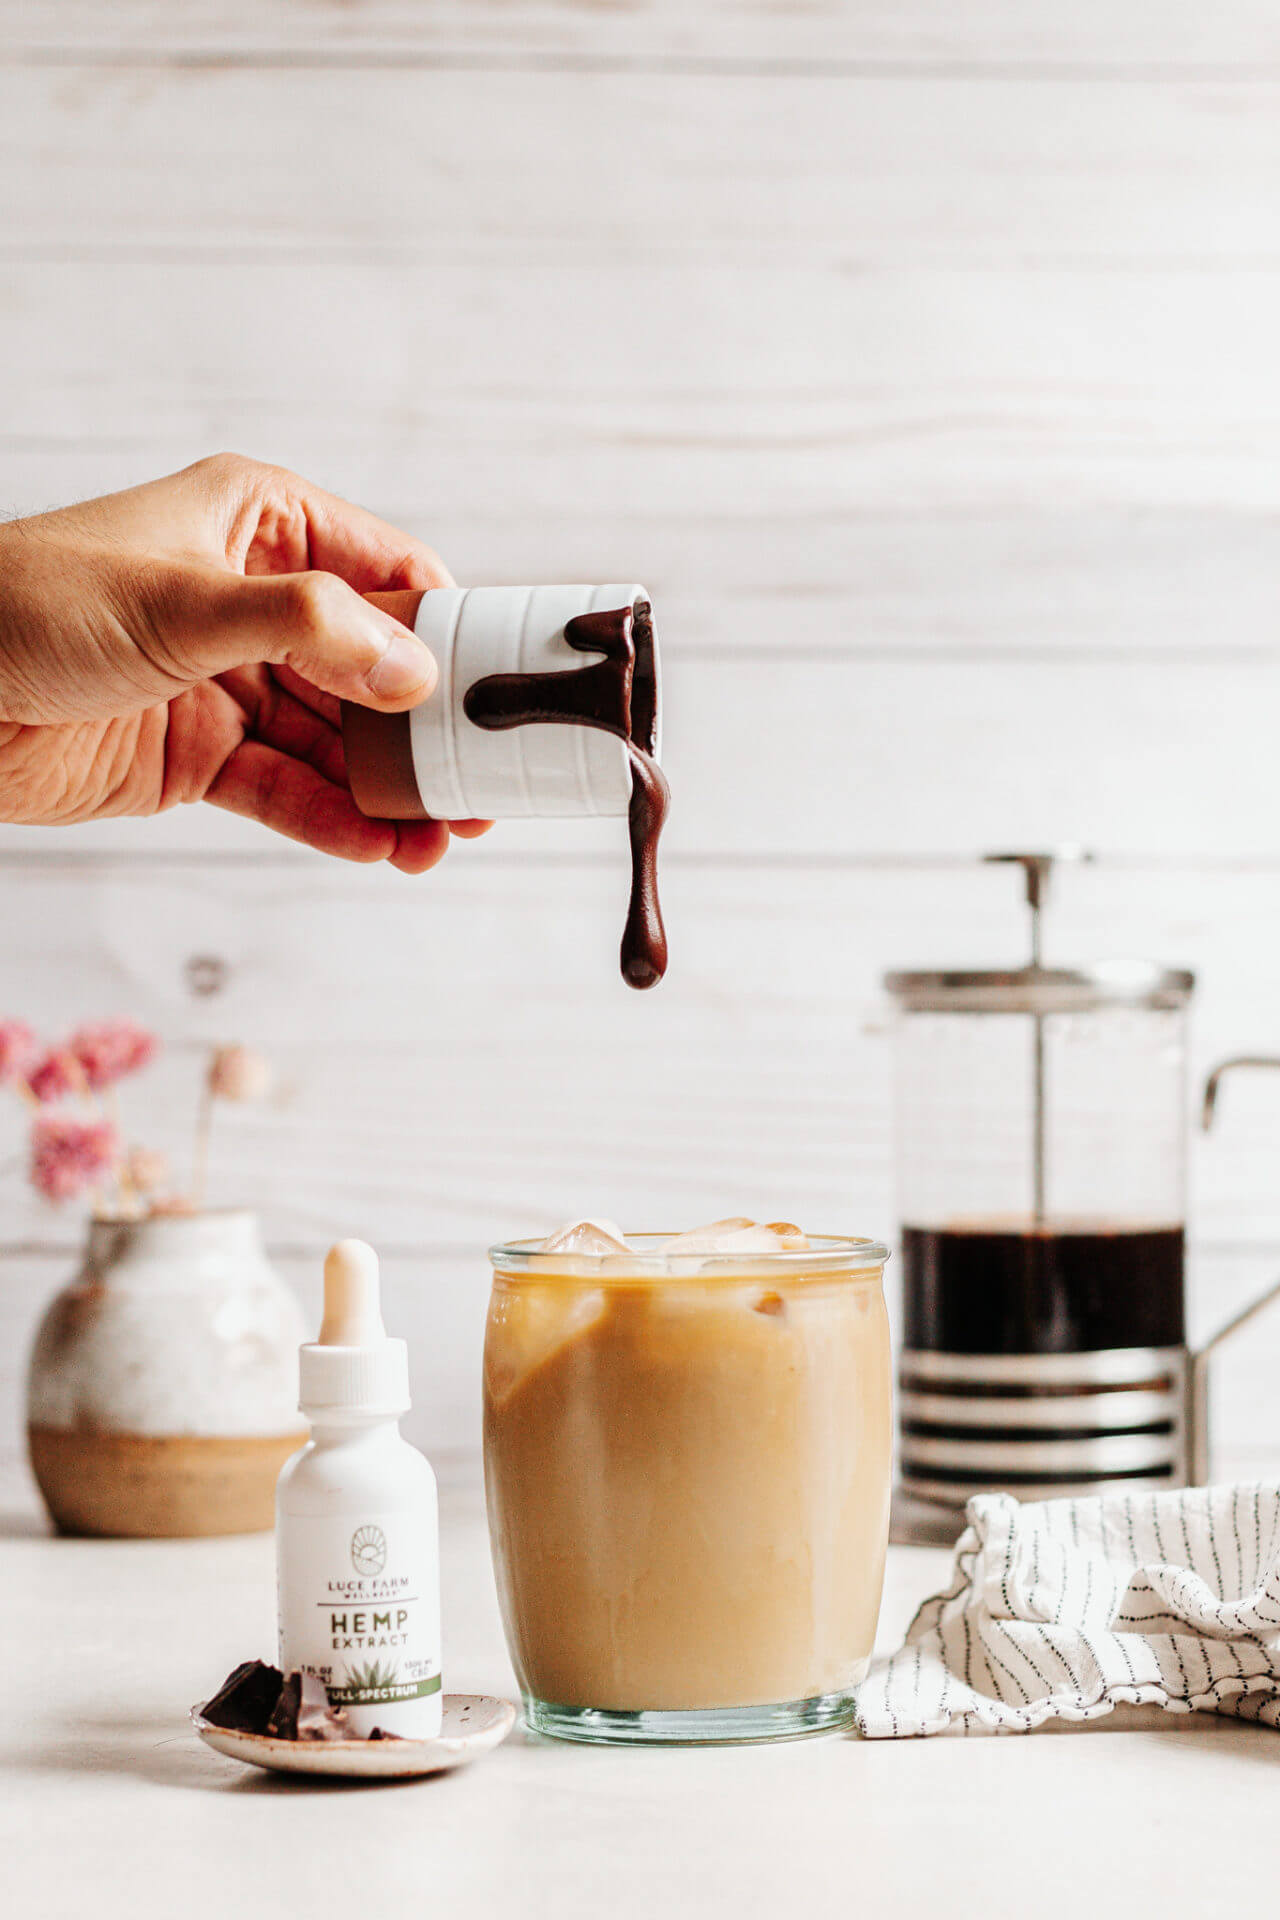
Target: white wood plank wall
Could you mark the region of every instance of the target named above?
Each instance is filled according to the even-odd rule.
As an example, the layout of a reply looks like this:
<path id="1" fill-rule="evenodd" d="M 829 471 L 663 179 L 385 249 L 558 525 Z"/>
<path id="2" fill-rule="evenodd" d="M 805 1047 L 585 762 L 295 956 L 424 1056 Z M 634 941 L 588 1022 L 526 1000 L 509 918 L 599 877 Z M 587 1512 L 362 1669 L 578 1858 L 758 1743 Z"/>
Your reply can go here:
<path id="1" fill-rule="evenodd" d="M 588 1206 L 673 1223 L 745 1207 L 892 1232 L 887 1036 L 877 977 L 888 964 L 1013 962 L 1023 941 L 1011 877 L 972 865 L 985 845 L 1090 841 L 1102 859 L 1061 883 L 1050 941 L 1059 958 L 1143 951 L 1201 972 L 1194 1061 L 1280 1045 L 1280 26 L 1266 0 L 1085 0 L 1070 9 L 1015 0 L 636 0 L 342 0 L 0 0 L 0 507 L 22 513 L 153 475 L 226 445 L 292 464 L 431 539 L 464 580 L 642 577 L 654 591 L 668 656 L 671 978 L 656 995 L 629 996 L 614 974 L 623 872 L 613 826 L 502 829 L 425 880 L 336 868 L 212 812 L 56 834 L 0 831 L 0 1006 L 48 1022 L 125 1009 L 159 1025 L 170 1051 L 133 1113 L 162 1137 L 186 1116 L 198 1043 L 235 1035 L 275 1053 L 283 1079 L 269 1111 L 229 1116 L 215 1153 L 221 1194 L 259 1203 L 283 1267 L 309 1291 L 327 1238 L 360 1230 L 388 1248 L 393 1315 L 419 1346 L 418 1433 L 438 1450 L 472 1447 L 486 1240 Z M 1194 1149 L 1195 1311 L 1207 1329 L 1280 1267 L 1280 1084 L 1233 1085 L 1218 1136 Z M 18 1446 L 21 1364 L 34 1313 L 70 1260 L 75 1223 L 39 1210 L 9 1164 L 0 1187 L 0 1451 Z M 1272 1391 L 1280 1315 L 1219 1368 L 1220 1467 L 1280 1467 Z M 18 1149 L 17 1119 L 4 1116 L 0 1161 Z"/>

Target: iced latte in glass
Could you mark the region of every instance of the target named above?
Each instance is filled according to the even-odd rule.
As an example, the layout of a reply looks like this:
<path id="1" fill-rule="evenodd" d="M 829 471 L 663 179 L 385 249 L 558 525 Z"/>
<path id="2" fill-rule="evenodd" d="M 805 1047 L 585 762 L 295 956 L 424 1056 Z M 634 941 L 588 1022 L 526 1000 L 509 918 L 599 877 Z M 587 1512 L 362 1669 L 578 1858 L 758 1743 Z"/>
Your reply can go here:
<path id="1" fill-rule="evenodd" d="M 547 1243 L 521 1242 L 492 1249 L 494 1281 L 485 1348 L 485 1468 L 491 1538 L 505 1630 L 531 1727 L 568 1738 L 629 1741 L 710 1741 L 787 1737 L 843 1724 L 871 1652 L 881 1592 L 889 1519 L 891 1431 L 889 1339 L 880 1279 L 887 1249 L 866 1239 L 806 1236 L 793 1227 L 730 1222 L 682 1235 L 615 1236 L 612 1229 L 579 1226 Z"/>

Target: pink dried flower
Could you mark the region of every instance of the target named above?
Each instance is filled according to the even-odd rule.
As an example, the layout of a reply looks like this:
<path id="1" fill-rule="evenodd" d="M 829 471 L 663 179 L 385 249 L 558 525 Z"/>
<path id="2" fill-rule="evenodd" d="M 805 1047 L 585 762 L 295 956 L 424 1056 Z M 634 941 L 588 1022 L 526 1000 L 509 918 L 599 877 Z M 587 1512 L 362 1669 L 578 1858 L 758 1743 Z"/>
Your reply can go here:
<path id="1" fill-rule="evenodd" d="M 90 1088 L 96 1091 L 106 1088 L 148 1064 L 158 1051 L 158 1039 L 132 1019 L 121 1017 L 83 1026 L 71 1038 L 69 1050 L 81 1068 Z"/>
<path id="2" fill-rule="evenodd" d="M 233 1045 L 216 1049 L 211 1058 L 208 1074 L 208 1090 L 214 1097 L 233 1102 L 249 1102 L 263 1098 L 270 1089 L 272 1077 L 270 1065 L 263 1055 L 243 1046 Z"/>
<path id="3" fill-rule="evenodd" d="M 112 1168 L 120 1148 L 114 1127 L 105 1120 L 85 1121 L 62 1113 L 41 1114 L 32 1126 L 30 1176 L 33 1185 L 50 1201 L 59 1202 L 72 1198 L 100 1180 Z"/>
<path id="4" fill-rule="evenodd" d="M 48 1104 L 64 1098 L 71 1093 L 83 1091 L 85 1083 L 84 1074 L 75 1058 L 66 1048 L 52 1050 L 44 1056 L 26 1076 L 27 1084 L 31 1092 L 41 1104 Z"/>
<path id="5" fill-rule="evenodd" d="M 0 1023 L 0 1086 L 23 1080 L 34 1063 L 38 1052 L 38 1045 L 35 1034 L 27 1024 L 17 1019 L 2 1019 Z"/>

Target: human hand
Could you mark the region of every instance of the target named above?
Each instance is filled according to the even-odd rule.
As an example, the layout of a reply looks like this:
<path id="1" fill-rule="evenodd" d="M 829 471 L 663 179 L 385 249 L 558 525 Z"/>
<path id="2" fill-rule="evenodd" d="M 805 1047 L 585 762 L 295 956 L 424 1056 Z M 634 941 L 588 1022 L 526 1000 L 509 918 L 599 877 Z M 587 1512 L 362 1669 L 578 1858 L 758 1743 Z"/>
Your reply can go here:
<path id="1" fill-rule="evenodd" d="M 451 833 L 473 838 L 488 822 L 372 821 L 358 812 L 347 785 L 339 723 L 339 697 L 387 712 L 404 711 L 429 696 L 438 676 L 433 657 L 404 625 L 360 595 L 452 584 L 439 558 L 424 545 L 283 469 L 221 454 L 167 478 L 57 512 L 0 525 L 0 820 L 33 824 L 66 823 L 123 815 L 145 815 L 202 798 L 328 853 L 356 861 L 387 860 L 404 872 L 422 873 L 443 857 Z"/>

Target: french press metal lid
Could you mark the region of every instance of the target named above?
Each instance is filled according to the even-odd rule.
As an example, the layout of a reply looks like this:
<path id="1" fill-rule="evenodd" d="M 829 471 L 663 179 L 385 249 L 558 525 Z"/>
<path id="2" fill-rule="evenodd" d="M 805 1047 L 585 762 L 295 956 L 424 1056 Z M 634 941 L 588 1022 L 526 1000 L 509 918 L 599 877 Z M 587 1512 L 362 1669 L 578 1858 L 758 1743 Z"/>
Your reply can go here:
<path id="1" fill-rule="evenodd" d="M 1043 961 L 1043 919 L 1054 865 L 1060 861 L 1089 862 L 1093 856 L 1070 847 L 1054 853 L 1007 852 L 984 855 L 984 864 L 1010 864 L 1022 867 L 1030 917 L 1031 955 L 1025 967 L 1003 970 L 894 971 L 885 976 L 884 985 L 903 1013 L 1030 1016 L 1031 1053 L 1028 1090 L 1032 1170 L 1031 1210 L 1035 1220 L 1046 1215 L 1046 1021 L 1052 1017 L 1086 1014 L 1106 1009 L 1131 1009 L 1179 1013 L 1187 1006 L 1196 985 L 1192 972 L 1143 960 L 1108 960 L 1070 969 L 1047 967 Z"/>

